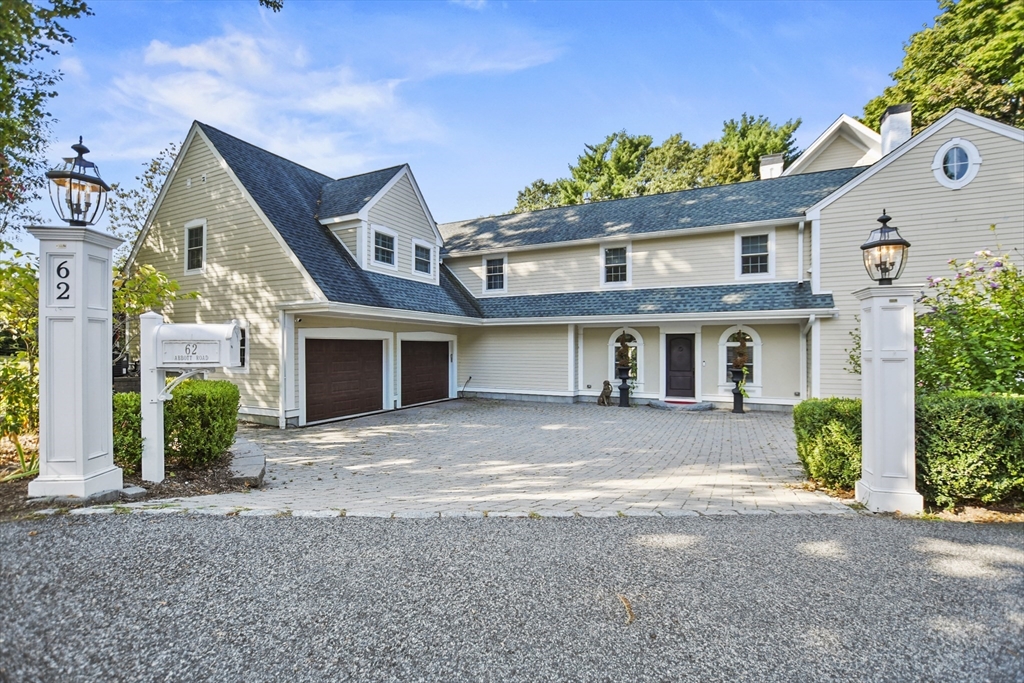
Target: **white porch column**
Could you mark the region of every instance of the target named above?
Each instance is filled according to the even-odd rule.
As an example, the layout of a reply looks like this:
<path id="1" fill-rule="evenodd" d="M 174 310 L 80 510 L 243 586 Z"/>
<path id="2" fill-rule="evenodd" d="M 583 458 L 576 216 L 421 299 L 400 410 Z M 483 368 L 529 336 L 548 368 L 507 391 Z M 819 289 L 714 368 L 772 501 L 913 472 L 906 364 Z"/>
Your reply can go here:
<path id="1" fill-rule="evenodd" d="M 40 241 L 39 290 L 39 385 L 40 389 L 39 476 L 28 484 L 29 497 L 58 496 L 87 497 L 103 491 L 123 488 L 122 470 L 114 465 L 112 422 L 112 280 L 111 253 L 123 240 L 86 227 L 31 227 L 28 231 Z"/>
<path id="2" fill-rule="evenodd" d="M 861 332 L 862 420 L 863 449 L 862 454 L 862 476 L 856 485 L 856 499 L 873 512 L 901 512 L 907 515 L 923 511 L 923 497 L 916 491 L 915 468 L 915 383 L 914 360 L 914 300 L 919 287 L 878 286 L 855 291 L 854 295 L 860 300 Z"/>

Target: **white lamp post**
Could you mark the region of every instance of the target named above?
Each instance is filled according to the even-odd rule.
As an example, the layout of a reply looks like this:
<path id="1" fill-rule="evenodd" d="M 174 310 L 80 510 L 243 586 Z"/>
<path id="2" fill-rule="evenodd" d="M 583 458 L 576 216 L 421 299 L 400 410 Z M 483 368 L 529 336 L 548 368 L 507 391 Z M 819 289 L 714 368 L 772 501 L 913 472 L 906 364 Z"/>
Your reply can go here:
<path id="1" fill-rule="evenodd" d="M 884 211 L 879 220 L 883 227 L 872 232 L 869 241 L 862 246 L 865 266 L 869 275 L 880 285 L 853 292 L 860 301 L 861 331 L 862 425 L 862 477 L 856 484 L 856 500 L 872 511 L 911 514 L 923 511 L 923 497 L 916 491 L 915 449 L 914 301 L 919 288 L 894 286 L 892 282 L 900 276 L 905 265 L 910 244 L 898 234 L 898 228 L 888 226 L 889 217 Z"/>
<path id="2" fill-rule="evenodd" d="M 113 462 L 111 363 L 112 309 L 111 270 L 112 250 L 123 241 L 88 227 L 102 212 L 108 187 L 93 164 L 82 157 L 88 150 L 79 142 L 74 148 L 79 156 L 65 159 L 65 167 L 46 173 L 55 185 L 51 189 L 54 205 L 67 227 L 30 227 L 29 232 L 40 240 L 39 291 L 39 375 L 40 393 L 39 476 L 29 484 L 29 497 L 60 496 L 88 497 L 103 491 L 122 489 L 122 471 Z"/>

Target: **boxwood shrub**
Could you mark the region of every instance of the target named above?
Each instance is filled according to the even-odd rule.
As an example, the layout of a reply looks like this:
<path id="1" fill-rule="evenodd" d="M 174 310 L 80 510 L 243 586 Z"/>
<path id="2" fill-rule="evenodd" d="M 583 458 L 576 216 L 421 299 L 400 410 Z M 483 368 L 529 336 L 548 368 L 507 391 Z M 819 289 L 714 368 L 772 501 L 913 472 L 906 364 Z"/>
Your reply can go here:
<path id="1" fill-rule="evenodd" d="M 173 390 L 173 399 L 165 404 L 165 447 L 167 457 L 186 467 L 198 467 L 212 462 L 221 456 L 232 444 L 237 425 L 237 417 L 239 405 L 239 390 L 232 382 L 221 380 L 187 380 Z"/>
<path id="2" fill-rule="evenodd" d="M 113 394 L 113 420 L 114 458 L 115 464 L 123 469 L 125 473 L 132 474 L 138 471 L 141 462 L 142 452 L 141 419 L 141 398 L 139 393 L 130 392 Z"/>
<path id="3" fill-rule="evenodd" d="M 828 398 L 804 400 L 794 408 L 794 428 L 797 444 L 797 454 L 809 478 L 829 488 L 846 489 L 852 488 L 860 477 L 861 463 L 861 403 L 860 399 Z"/>
<path id="4" fill-rule="evenodd" d="M 236 431 L 240 392 L 232 382 L 220 380 L 188 380 L 174 389 L 173 399 L 165 404 L 165 456 L 170 462 L 187 467 L 201 467 L 214 461 L 230 448 Z M 141 418 L 141 399 L 139 393 L 120 393 L 114 395 L 114 462 L 129 474 L 138 470 L 142 454 Z"/>
<path id="5" fill-rule="evenodd" d="M 1024 502 L 1024 396 L 952 392 L 918 396 L 916 407 L 916 462 L 917 488 L 928 503 L 942 507 L 976 503 Z M 796 434 L 798 455 L 809 478 L 831 488 L 852 488 L 860 476 L 861 446 L 861 401 L 857 399 L 830 398 L 806 400 L 794 408 L 794 430 Z"/>

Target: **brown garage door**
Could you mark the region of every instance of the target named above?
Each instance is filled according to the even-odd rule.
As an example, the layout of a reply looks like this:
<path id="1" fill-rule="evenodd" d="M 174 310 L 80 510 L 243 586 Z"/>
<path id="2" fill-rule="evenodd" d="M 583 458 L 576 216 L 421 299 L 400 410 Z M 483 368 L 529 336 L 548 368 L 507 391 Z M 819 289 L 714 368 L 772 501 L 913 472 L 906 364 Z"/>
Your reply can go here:
<path id="1" fill-rule="evenodd" d="M 407 406 L 434 400 L 449 398 L 449 342 L 402 341 L 401 353 L 401 375 L 402 405 Z"/>
<path id="2" fill-rule="evenodd" d="M 383 401 L 383 342 L 379 340 L 354 340 L 306 339 L 305 347 L 306 383 L 306 421 L 309 422 L 381 410 Z"/>

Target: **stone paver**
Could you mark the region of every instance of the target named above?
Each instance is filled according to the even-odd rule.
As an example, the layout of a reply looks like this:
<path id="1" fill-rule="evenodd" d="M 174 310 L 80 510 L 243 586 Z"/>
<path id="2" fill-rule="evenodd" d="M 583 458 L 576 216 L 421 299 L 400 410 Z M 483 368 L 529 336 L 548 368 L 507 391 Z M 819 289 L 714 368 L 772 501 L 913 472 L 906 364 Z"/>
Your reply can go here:
<path id="1" fill-rule="evenodd" d="M 677 412 L 638 407 L 630 409 L 605 408 L 590 404 L 555 404 L 461 400 L 291 431 L 245 427 L 243 436 L 263 446 L 268 463 L 264 490 L 180 499 L 181 508 L 250 515 L 258 511 L 324 511 L 351 516 L 401 517 L 426 516 L 648 516 L 760 514 L 856 514 L 852 509 L 823 494 L 794 487 L 803 477 L 795 452 L 791 415 L 783 413 Z"/>

